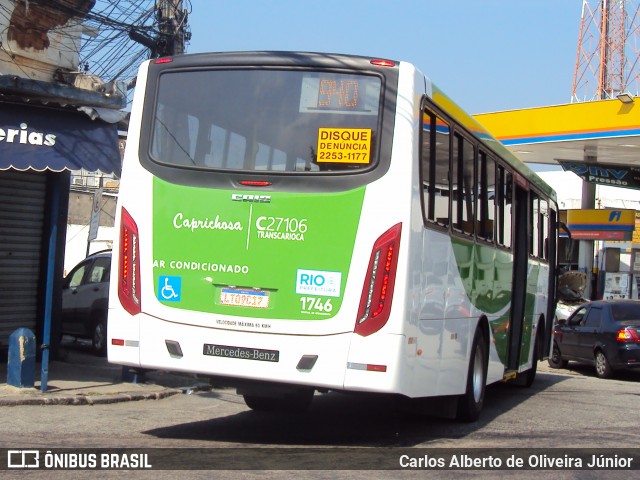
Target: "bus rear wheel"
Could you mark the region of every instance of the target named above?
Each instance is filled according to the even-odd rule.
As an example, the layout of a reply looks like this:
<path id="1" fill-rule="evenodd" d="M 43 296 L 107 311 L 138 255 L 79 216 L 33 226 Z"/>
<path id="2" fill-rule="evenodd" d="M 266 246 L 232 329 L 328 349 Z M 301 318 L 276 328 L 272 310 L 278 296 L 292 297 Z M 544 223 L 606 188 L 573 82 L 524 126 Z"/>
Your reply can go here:
<path id="1" fill-rule="evenodd" d="M 532 367 L 524 372 L 519 373 L 514 383 L 519 386 L 525 387 L 527 388 L 531 387 L 535 379 L 537 371 L 537 367 L 540 356 L 539 352 L 542 350 L 542 341 L 543 343 L 541 331 L 542 326 L 540 324 L 537 328 L 537 332 L 535 339 L 535 343 L 533 348 L 532 363 Z"/>
<path id="2" fill-rule="evenodd" d="M 255 411 L 266 412 L 301 413 L 307 411 L 313 398 L 314 393 L 314 389 L 307 389 L 289 393 L 282 396 L 275 397 L 267 396 L 263 396 L 251 394 L 244 394 L 243 397 L 246 404 L 249 408 Z"/>
<path id="3" fill-rule="evenodd" d="M 466 390 L 464 394 L 459 397 L 456 418 L 461 421 L 470 422 L 477 420 L 483 407 L 484 397 L 486 388 L 487 366 L 487 345 L 482 331 L 478 328 L 475 333 L 472 346 L 468 370 Z"/>

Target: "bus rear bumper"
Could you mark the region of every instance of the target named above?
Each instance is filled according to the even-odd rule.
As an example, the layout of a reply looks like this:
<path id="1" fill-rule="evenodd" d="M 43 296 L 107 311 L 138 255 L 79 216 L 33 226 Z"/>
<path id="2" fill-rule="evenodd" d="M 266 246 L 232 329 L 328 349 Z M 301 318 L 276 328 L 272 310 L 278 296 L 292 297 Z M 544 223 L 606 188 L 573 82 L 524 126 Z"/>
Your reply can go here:
<path id="1" fill-rule="evenodd" d="M 142 313 L 134 317 L 126 315 L 120 319 L 110 315 L 108 330 L 109 339 L 108 354 L 109 362 L 128 366 L 198 374 L 215 378 L 216 384 L 223 386 L 234 386 L 254 381 L 313 387 L 319 389 L 397 393 L 398 362 L 404 336 L 379 334 L 364 338 L 350 332 L 327 335 L 289 335 L 227 330 L 168 322 Z"/>
<path id="2" fill-rule="evenodd" d="M 351 333 L 319 336 L 287 335 L 251 331 L 251 322 L 247 320 L 247 331 L 229 330 L 170 322 L 143 314 L 132 317 L 125 315 L 121 318 L 110 317 L 108 329 L 109 341 L 108 352 L 109 362 L 143 368 L 192 373 L 216 378 L 217 384 L 227 378 L 229 387 L 245 381 L 261 381 L 342 390 Z M 114 339 L 119 345 L 113 345 Z"/>

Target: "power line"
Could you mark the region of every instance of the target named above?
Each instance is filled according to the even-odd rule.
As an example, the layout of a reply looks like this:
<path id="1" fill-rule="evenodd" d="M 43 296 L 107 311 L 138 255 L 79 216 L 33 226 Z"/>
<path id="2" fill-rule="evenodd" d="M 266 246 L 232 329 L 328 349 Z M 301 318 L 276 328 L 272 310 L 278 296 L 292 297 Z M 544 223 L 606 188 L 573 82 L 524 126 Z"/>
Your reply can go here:
<path id="1" fill-rule="evenodd" d="M 80 65 L 88 71 L 97 75 L 108 82 L 116 80 L 130 81 L 135 75 L 139 61 L 143 59 L 168 54 L 162 45 L 175 41 L 173 37 L 180 35 L 183 43 L 189 40 L 190 35 L 186 21 L 191 10 L 191 3 L 180 0 L 165 0 L 161 2 L 127 0 L 98 0 L 95 6 L 85 19 L 85 24 L 97 33 L 94 37 L 84 36 L 80 52 Z M 187 4 L 188 8 L 182 12 L 183 3 Z M 174 19 L 168 16 L 173 13 Z"/>
<path id="2" fill-rule="evenodd" d="M 55 46 L 62 55 L 75 59 L 72 64 L 77 64 L 77 73 L 59 68 L 54 75 L 56 80 L 74 83 L 75 75 L 79 73 L 97 76 L 104 83 L 122 82 L 127 85 L 134 85 L 138 66 L 144 59 L 184 52 L 184 43 L 191 39 L 187 20 L 192 7 L 189 0 L 104 0 L 79 2 L 75 0 L 14 0 L 13 2 L 0 4 L 0 24 L 5 26 L 7 36 L 16 35 L 24 36 L 26 32 L 33 32 L 34 38 L 48 46 L 49 38 L 54 33 L 59 40 Z M 17 59 L 20 53 L 11 51 L 11 41 L 0 45 L 3 52 L 2 63 L 13 63 L 13 68 L 20 70 L 25 78 L 33 80 L 42 80 L 42 75 L 38 78 L 31 78 L 36 74 L 51 75 L 51 65 L 40 66 L 35 63 L 26 68 Z M 55 21 L 47 22 L 51 16 Z M 38 15 L 33 14 L 38 9 Z"/>

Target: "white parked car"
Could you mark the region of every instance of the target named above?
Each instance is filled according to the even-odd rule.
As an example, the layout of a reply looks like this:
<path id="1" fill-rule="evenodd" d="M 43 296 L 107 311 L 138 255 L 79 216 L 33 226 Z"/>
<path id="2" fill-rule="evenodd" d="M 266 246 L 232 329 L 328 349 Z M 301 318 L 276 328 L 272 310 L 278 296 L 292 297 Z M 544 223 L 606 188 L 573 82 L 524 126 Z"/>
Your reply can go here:
<path id="1" fill-rule="evenodd" d="M 558 300 L 556 310 L 556 316 L 555 323 L 559 320 L 565 320 L 581 305 L 590 300 L 583 298 L 586 282 L 586 273 L 577 271 L 569 271 L 559 276 L 557 285 Z"/>

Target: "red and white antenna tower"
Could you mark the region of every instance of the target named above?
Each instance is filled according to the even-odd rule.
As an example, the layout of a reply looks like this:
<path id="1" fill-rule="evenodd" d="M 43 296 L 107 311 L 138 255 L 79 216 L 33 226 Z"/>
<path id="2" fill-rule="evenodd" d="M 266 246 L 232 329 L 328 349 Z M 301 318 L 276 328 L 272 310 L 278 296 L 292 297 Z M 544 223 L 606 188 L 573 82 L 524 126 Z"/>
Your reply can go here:
<path id="1" fill-rule="evenodd" d="M 614 98 L 620 93 L 629 92 L 638 96 L 640 84 L 640 7 L 636 0 L 583 0 L 582 12 L 572 90 L 571 103 Z"/>

